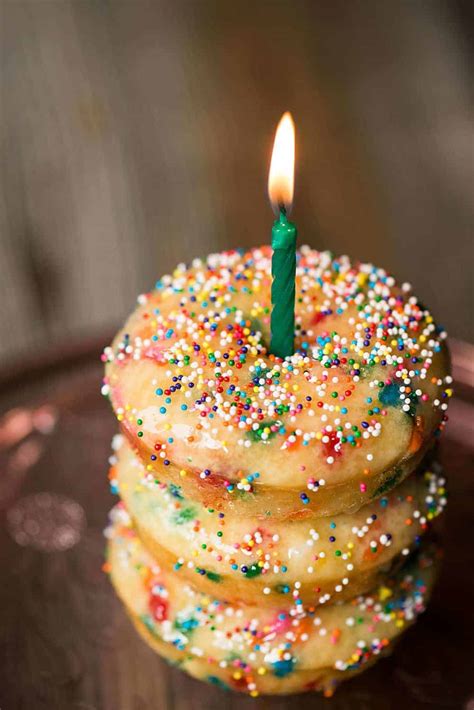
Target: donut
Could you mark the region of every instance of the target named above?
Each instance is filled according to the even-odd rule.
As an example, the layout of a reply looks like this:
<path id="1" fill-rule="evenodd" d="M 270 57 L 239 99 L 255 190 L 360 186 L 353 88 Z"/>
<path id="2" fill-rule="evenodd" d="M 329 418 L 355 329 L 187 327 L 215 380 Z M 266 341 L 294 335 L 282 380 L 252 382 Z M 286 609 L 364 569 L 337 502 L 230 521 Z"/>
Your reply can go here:
<path id="1" fill-rule="evenodd" d="M 113 492 L 120 495 L 142 541 L 162 568 L 172 569 L 202 591 L 232 602 L 269 606 L 285 603 L 295 595 L 305 603 L 316 606 L 353 597 L 372 588 L 417 545 L 431 523 L 444 509 L 446 502 L 445 480 L 440 466 L 436 463 L 405 480 L 398 488 L 352 514 L 282 522 L 269 517 L 265 522 L 256 524 L 254 519 L 205 507 L 185 497 L 180 487 L 157 479 L 151 467 L 146 468 L 123 437 L 114 438 L 115 453 L 111 460 L 110 479 Z"/>
<path id="2" fill-rule="evenodd" d="M 452 380 L 444 332 L 406 284 L 399 285 L 383 269 L 303 247 L 297 253 L 295 354 L 283 360 L 269 354 L 271 298 L 271 248 L 264 247 L 211 255 L 160 279 L 152 292 L 139 296 L 137 308 L 103 356 L 107 368 L 102 391 L 109 397 L 123 431 L 147 466 L 152 466 L 160 480 L 181 485 L 185 496 L 215 509 L 266 519 L 270 515 L 285 520 L 304 515 L 330 516 L 355 511 L 398 484 L 419 465 L 445 421 Z"/>
<path id="3" fill-rule="evenodd" d="M 435 576 L 436 552 L 430 544 L 424 545 L 399 571 L 369 593 L 339 604 L 320 608 L 306 607 L 296 598 L 290 605 L 269 609 L 248 605 L 233 605 L 198 591 L 173 572 L 162 568 L 144 547 L 134 530 L 125 507 L 119 504 L 112 512 L 110 526 L 107 531 L 108 551 L 106 567 L 112 582 L 141 636 L 159 653 L 195 677 L 252 695 L 319 690 L 330 695 L 339 682 L 361 671 L 390 650 L 394 642 L 425 608 Z"/>

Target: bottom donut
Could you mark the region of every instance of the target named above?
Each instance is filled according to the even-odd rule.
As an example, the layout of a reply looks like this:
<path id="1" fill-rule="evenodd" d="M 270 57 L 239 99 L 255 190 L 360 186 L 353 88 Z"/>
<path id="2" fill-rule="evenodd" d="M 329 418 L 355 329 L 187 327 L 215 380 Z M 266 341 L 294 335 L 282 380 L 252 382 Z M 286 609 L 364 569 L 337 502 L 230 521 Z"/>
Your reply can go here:
<path id="1" fill-rule="evenodd" d="M 437 553 L 432 543 L 425 543 L 403 568 L 371 592 L 340 604 L 320 608 L 304 607 L 297 596 L 290 607 L 271 609 L 225 603 L 200 592 L 174 573 L 160 567 L 143 546 L 123 505 L 118 505 L 111 512 L 111 523 L 106 532 L 109 541 L 107 567 L 113 584 L 140 635 L 158 653 L 193 676 L 225 688 L 247 693 L 254 697 L 261 694 L 285 694 L 316 690 L 330 696 L 340 682 L 362 671 L 391 650 L 393 644 L 425 609 L 435 577 Z"/>

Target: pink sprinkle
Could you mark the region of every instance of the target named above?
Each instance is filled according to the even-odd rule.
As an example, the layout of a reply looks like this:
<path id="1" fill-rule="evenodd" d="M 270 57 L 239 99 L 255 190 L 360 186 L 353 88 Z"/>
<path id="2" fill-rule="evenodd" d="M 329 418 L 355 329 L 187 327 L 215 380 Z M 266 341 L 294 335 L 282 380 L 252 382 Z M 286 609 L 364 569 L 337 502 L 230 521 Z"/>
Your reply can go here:
<path id="1" fill-rule="evenodd" d="M 367 489 L 367 487 L 365 483 L 360 483 L 360 491 L 363 493 L 365 493 Z"/>

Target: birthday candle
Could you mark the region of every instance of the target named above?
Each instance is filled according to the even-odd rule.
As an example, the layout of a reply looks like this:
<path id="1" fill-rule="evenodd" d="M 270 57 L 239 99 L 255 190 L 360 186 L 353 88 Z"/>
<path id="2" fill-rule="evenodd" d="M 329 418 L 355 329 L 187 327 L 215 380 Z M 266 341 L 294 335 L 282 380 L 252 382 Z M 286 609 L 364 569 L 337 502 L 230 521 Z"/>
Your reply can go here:
<path id="1" fill-rule="evenodd" d="M 271 295 L 272 306 L 271 321 L 271 352 L 278 357 L 284 358 L 292 355 L 294 351 L 295 309 L 296 238 L 297 232 L 295 225 L 288 220 L 287 215 L 291 208 L 293 196 L 294 178 L 295 139 L 294 124 L 291 114 L 287 112 L 282 116 L 276 132 L 269 174 L 268 189 L 271 202 L 278 215 L 272 229 L 272 278 L 273 276 Z"/>

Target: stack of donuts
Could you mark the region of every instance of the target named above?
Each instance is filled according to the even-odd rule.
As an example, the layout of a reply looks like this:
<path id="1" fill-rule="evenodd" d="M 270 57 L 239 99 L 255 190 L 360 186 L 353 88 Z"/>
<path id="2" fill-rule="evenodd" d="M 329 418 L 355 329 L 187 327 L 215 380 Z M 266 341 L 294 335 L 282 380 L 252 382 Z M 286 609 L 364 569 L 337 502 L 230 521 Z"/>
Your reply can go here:
<path id="1" fill-rule="evenodd" d="M 160 279 L 153 291 L 138 298 L 138 307 L 102 357 L 107 364 L 102 393 L 109 397 L 122 431 L 113 441 L 110 475 L 112 489 L 121 499 L 109 515 L 107 567 L 116 590 L 139 633 L 157 652 L 195 677 L 252 695 L 319 690 L 329 696 L 340 681 L 353 676 L 390 651 L 395 641 L 425 608 L 432 587 L 439 557 L 430 528 L 446 504 L 445 479 L 435 459 L 435 443 L 444 424 L 452 384 L 444 332 L 406 284 L 399 285 L 382 269 L 302 246 L 297 255 L 295 354 L 283 360 L 270 354 L 271 248 L 213 254 Z"/>

